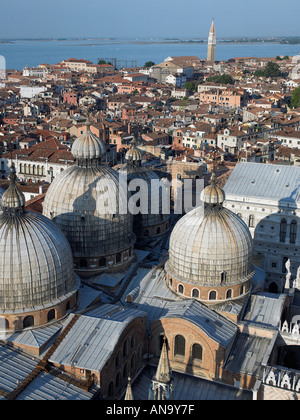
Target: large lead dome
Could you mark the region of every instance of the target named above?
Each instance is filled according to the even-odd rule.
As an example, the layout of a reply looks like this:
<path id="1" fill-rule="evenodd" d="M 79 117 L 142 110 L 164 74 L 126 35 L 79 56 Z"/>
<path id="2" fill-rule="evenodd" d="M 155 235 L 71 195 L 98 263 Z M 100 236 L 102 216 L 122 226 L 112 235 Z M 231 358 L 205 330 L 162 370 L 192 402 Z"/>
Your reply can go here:
<path id="1" fill-rule="evenodd" d="M 228 298 L 238 297 L 249 291 L 251 278 L 253 273 L 252 264 L 252 240 L 250 232 L 244 222 L 234 213 L 222 206 L 225 196 L 223 191 L 215 185 L 215 180 L 213 176 L 212 184 L 204 189 L 202 193 L 202 200 L 205 206 L 194 209 L 179 220 L 174 228 L 170 238 L 169 259 L 166 264 L 166 269 L 171 286 L 176 291 L 192 297 L 196 297 L 202 300 L 224 300 Z"/>
<path id="2" fill-rule="evenodd" d="M 52 183 L 47 192 L 43 207 L 43 214 L 52 219 L 64 232 L 71 246 L 76 270 L 80 275 L 87 276 L 97 274 L 108 269 L 113 270 L 123 269 L 134 257 L 133 248 L 135 237 L 133 233 L 133 223 L 132 216 L 127 211 L 127 187 L 123 190 L 120 185 L 118 173 L 111 168 L 101 164 L 101 160 L 106 150 L 104 143 L 90 131 L 90 124 L 87 124 L 87 132 L 75 140 L 72 149 L 72 153 L 76 159 L 76 164 L 62 172 Z"/>
<path id="3" fill-rule="evenodd" d="M 74 296 L 79 286 L 79 282 L 74 273 L 71 249 L 64 235 L 54 223 L 45 217 L 37 213 L 24 210 L 25 201 L 24 196 L 18 189 L 15 182 L 16 177 L 13 167 L 10 176 L 11 181 L 9 187 L 2 197 L 2 212 L 0 216 L 0 311 L 1 315 L 0 329 L 21 329 L 27 326 L 41 325 L 52 319 L 57 319 L 66 314 L 67 301 L 73 300 L 69 307 L 74 306 Z M 31 312 L 31 318 L 23 326 L 22 319 Z M 53 312 L 48 316 L 51 307 Z M 59 308 L 63 303 L 64 309 Z"/>

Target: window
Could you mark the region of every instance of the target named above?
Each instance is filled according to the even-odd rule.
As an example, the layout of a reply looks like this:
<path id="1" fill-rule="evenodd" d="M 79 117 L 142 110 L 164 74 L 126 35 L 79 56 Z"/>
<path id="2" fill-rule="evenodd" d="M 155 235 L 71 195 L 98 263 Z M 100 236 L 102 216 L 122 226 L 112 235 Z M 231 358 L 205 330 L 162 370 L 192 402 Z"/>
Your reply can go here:
<path id="1" fill-rule="evenodd" d="M 178 334 L 175 338 L 174 355 L 175 356 L 177 355 L 181 356 L 185 356 L 185 339 L 183 336 L 179 335 Z"/>
<path id="2" fill-rule="evenodd" d="M 249 221 L 248 226 L 249 227 L 253 228 L 254 226 L 254 215 L 250 215 L 249 217 Z"/>
<path id="3" fill-rule="evenodd" d="M 282 219 L 280 225 L 280 242 L 285 242 L 287 229 L 287 221 L 284 219 Z"/>
<path id="4" fill-rule="evenodd" d="M 121 253 L 118 253 L 116 256 L 116 263 L 120 263 L 121 261 Z"/>
<path id="5" fill-rule="evenodd" d="M 55 319 L 55 311 L 56 310 L 52 309 L 48 312 L 47 317 L 47 321 L 49 322 L 54 319 Z"/>
<path id="6" fill-rule="evenodd" d="M 226 295 L 226 299 L 228 299 L 232 298 L 232 289 L 228 289 L 230 290 L 227 290 Z"/>
<path id="7" fill-rule="evenodd" d="M 128 355 L 128 341 L 127 339 L 124 343 L 123 348 L 123 358 L 126 358 Z"/>
<path id="8" fill-rule="evenodd" d="M 195 298 L 199 298 L 199 290 L 197 289 L 193 289 L 192 292 L 192 297 Z"/>
<path id="9" fill-rule="evenodd" d="M 209 300 L 216 300 L 216 291 L 211 291 L 209 294 Z"/>
<path id="10" fill-rule="evenodd" d="M 183 294 L 184 290 L 183 284 L 182 286 L 181 283 L 178 287 L 178 293 L 179 293 Z"/>
<path id="11" fill-rule="evenodd" d="M 111 398 L 114 396 L 114 385 L 112 381 L 109 383 L 108 392 L 108 397 Z"/>
<path id="12" fill-rule="evenodd" d="M 297 221 L 293 220 L 291 223 L 290 228 L 290 242 L 291 244 L 295 244 L 296 240 L 297 228 Z"/>
<path id="13" fill-rule="evenodd" d="M 23 327 L 24 329 L 27 328 L 34 326 L 34 320 L 33 316 L 28 316 L 24 318 L 23 323 Z"/>
<path id="14" fill-rule="evenodd" d="M 102 267 L 106 266 L 106 259 L 107 258 L 104 257 L 100 258 L 99 262 L 99 266 Z"/>
<path id="15" fill-rule="evenodd" d="M 221 283 L 226 282 L 227 274 L 226 272 L 222 272 L 221 275 Z"/>
<path id="16" fill-rule="evenodd" d="M 79 263 L 81 269 L 82 268 L 87 268 L 88 264 L 87 265 L 87 260 L 83 259 L 81 259 Z"/>
<path id="17" fill-rule="evenodd" d="M 195 360 L 202 361 L 203 354 L 203 350 L 201 345 L 199 344 L 194 344 L 192 347 L 192 359 Z"/>

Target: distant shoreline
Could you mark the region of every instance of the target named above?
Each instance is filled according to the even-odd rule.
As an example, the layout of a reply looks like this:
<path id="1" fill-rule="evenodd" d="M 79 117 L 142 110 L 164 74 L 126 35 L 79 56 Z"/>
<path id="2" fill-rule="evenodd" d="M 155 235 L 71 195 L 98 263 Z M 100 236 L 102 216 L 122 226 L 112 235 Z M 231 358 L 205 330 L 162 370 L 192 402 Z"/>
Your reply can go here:
<path id="1" fill-rule="evenodd" d="M 150 39 L 130 39 L 108 38 L 25 38 L 23 39 L 4 39 L 0 40 L 0 44 L 12 44 L 18 42 L 68 42 L 88 41 L 93 43 L 85 44 L 71 44 L 77 46 L 90 45 L 102 45 L 107 43 L 116 44 L 124 43 L 131 44 L 141 44 L 145 45 L 152 44 L 202 44 L 207 42 L 207 38 L 185 39 L 172 38 Z M 222 38 L 217 41 L 218 44 L 261 44 L 268 43 L 286 45 L 296 45 L 300 44 L 300 36 L 298 37 L 263 38 L 255 38 L 251 37 L 247 38 Z M 94 42 L 96 41 L 100 41 L 102 43 Z"/>

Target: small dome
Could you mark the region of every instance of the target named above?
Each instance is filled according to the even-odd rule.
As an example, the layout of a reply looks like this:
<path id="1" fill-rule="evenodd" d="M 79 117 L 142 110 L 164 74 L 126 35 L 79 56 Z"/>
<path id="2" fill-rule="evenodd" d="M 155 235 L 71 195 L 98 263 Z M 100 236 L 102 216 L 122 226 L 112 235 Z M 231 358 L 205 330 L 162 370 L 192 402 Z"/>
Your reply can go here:
<path id="1" fill-rule="evenodd" d="M 136 161 L 134 162 L 142 161 L 142 153 L 136 146 L 136 139 L 134 138 L 131 143 L 131 147 L 127 152 L 125 156 L 125 160 L 128 161 Z"/>
<path id="2" fill-rule="evenodd" d="M 85 133 L 81 136 L 77 138 L 73 144 L 71 152 L 73 156 L 77 159 L 99 159 L 106 154 L 106 148 L 104 142 L 94 134 L 90 131 L 90 123 L 87 123 L 86 126 L 87 128 Z"/>

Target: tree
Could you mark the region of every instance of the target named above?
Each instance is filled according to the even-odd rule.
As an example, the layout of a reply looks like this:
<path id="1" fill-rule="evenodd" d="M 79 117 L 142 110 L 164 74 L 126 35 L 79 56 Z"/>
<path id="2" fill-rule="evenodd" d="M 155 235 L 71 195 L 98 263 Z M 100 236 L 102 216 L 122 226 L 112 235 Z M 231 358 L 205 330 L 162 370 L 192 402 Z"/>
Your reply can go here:
<path id="1" fill-rule="evenodd" d="M 221 74 L 223 75 L 218 75 L 212 76 L 208 78 L 207 79 L 208 82 L 211 82 L 223 84 L 232 84 L 232 86 L 235 82 L 233 78 L 229 75 L 225 74 Z"/>
<path id="2" fill-rule="evenodd" d="M 292 93 L 290 104 L 290 108 L 292 108 L 292 109 L 300 107 L 300 86 L 296 88 Z"/>
<path id="3" fill-rule="evenodd" d="M 257 70 L 254 74 L 255 76 L 260 77 L 274 78 L 282 76 L 281 75 L 280 67 L 277 63 L 269 62 L 268 62 L 266 66 L 263 70 Z"/>
<path id="4" fill-rule="evenodd" d="M 144 65 L 144 67 L 149 68 L 155 65 L 156 64 L 152 61 L 147 61 Z"/>
<path id="5" fill-rule="evenodd" d="M 197 89 L 199 82 L 197 81 L 189 81 L 184 84 L 184 88 L 190 91 L 192 91 L 196 92 L 197 90 Z"/>

